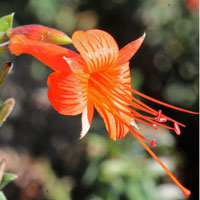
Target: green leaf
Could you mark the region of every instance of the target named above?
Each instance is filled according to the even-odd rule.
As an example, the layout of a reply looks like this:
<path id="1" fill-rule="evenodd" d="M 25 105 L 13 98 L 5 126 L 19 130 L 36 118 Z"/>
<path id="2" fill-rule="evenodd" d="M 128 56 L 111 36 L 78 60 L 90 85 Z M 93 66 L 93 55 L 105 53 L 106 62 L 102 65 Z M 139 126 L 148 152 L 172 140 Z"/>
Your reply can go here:
<path id="1" fill-rule="evenodd" d="M 1 18 L 0 19 L 0 33 L 5 32 L 8 30 L 6 29 L 12 28 L 13 18 L 14 17 L 14 13 L 11 14 L 6 16 L 5 16 Z"/>
<path id="2" fill-rule="evenodd" d="M 6 63 L 1 67 L 0 72 L 0 87 L 8 75 L 11 71 L 13 67 L 13 63 L 12 62 L 8 62 Z"/>
<path id="3" fill-rule="evenodd" d="M 9 50 L 9 42 L 4 42 L 4 43 L 0 44 L 0 52 L 8 51 Z M 1 38 L 0 39 L 1 40 Z M 0 36 L 1 37 L 1 36 Z"/>
<path id="4" fill-rule="evenodd" d="M 7 199 L 2 191 L 0 191 L 0 200 L 7 200 Z"/>
<path id="5" fill-rule="evenodd" d="M 0 127 L 3 123 L 7 118 L 13 109 L 15 102 L 16 101 L 12 98 L 7 99 L 1 106 L 0 104 Z"/>
<path id="6" fill-rule="evenodd" d="M 4 173 L 4 174 L 1 181 L 0 185 L 0 189 L 4 188 L 7 184 L 13 181 L 17 178 L 17 175 L 10 173 Z"/>
<path id="7" fill-rule="evenodd" d="M 0 183 L 1 181 L 6 167 L 6 163 L 5 159 L 2 159 L 0 162 Z"/>
<path id="8" fill-rule="evenodd" d="M 6 32 L 9 28 L 12 28 L 14 13 L 11 14 L 6 16 L 5 16 L 1 18 L 0 19 L 0 42 L 2 42 L 8 38 Z"/>
<path id="9" fill-rule="evenodd" d="M 12 62 L 8 62 L 6 63 L 1 67 L 0 72 L 0 86 L 1 86 L 5 79 L 11 71 L 13 67 L 13 63 Z"/>

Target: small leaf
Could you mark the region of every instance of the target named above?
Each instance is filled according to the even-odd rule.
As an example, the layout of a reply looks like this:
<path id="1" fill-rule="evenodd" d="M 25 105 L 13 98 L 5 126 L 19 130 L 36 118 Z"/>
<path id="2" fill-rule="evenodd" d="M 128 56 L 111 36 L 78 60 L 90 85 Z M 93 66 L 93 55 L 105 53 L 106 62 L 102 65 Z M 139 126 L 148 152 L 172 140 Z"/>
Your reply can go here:
<path id="1" fill-rule="evenodd" d="M 1 44 L 0 45 L 0 52 L 8 51 L 9 49 L 9 42 L 5 42 Z"/>
<path id="2" fill-rule="evenodd" d="M 0 32 L 0 42 L 2 42 L 8 39 L 8 36 L 6 32 Z"/>
<path id="3" fill-rule="evenodd" d="M 6 16 L 5 16 L 1 18 L 0 19 L 0 42 L 2 42 L 7 39 L 8 39 L 8 37 L 6 33 L 6 31 L 10 28 L 12 28 L 14 13 L 11 14 Z"/>
<path id="4" fill-rule="evenodd" d="M 5 170 L 6 164 L 5 159 L 2 159 L 0 163 L 0 183 L 1 181 Z"/>
<path id="5" fill-rule="evenodd" d="M 8 30 L 6 29 L 12 28 L 13 18 L 14 17 L 14 13 L 11 14 L 6 16 L 5 16 L 1 18 L 0 19 L 0 33 L 5 32 Z"/>
<path id="6" fill-rule="evenodd" d="M 17 178 L 17 175 L 10 173 L 4 173 L 0 184 L 0 189 L 4 188 L 7 184 L 13 181 Z"/>
<path id="7" fill-rule="evenodd" d="M 13 109 L 15 102 L 16 101 L 12 98 L 7 99 L 1 106 L 0 104 L 0 126 L 2 125 L 5 120 L 6 120 L 10 113 Z"/>
<path id="8" fill-rule="evenodd" d="M 0 72 L 0 86 L 1 86 L 7 76 L 11 71 L 13 67 L 13 63 L 12 62 L 8 62 L 6 63 L 1 67 Z"/>
<path id="9" fill-rule="evenodd" d="M 0 200 L 7 200 L 7 199 L 2 191 L 0 191 Z"/>

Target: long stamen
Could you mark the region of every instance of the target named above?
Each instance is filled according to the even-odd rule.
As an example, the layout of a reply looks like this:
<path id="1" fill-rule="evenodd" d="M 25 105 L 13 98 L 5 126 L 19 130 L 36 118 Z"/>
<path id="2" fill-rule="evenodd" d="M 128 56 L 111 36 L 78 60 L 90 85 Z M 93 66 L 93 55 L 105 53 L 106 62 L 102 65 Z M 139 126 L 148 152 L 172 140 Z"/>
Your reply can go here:
<path id="1" fill-rule="evenodd" d="M 123 89 L 124 95 L 125 93 L 129 100 L 130 98 L 139 104 L 144 107 L 143 110 L 144 111 L 150 114 L 155 115 L 156 115 L 157 111 L 156 111 L 140 101 L 131 95 L 126 92 L 127 91 Z M 103 74 L 100 74 L 103 78 L 112 83 L 114 84 L 112 85 L 119 84 L 118 82 L 116 83 L 113 79 L 112 77 L 106 76 L 108 75 L 101 73 Z M 121 84 L 119 85 L 123 87 L 121 88 L 123 88 L 125 84 Z M 147 110 L 144 110 L 145 107 Z M 114 91 L 114 88 L 113 89 Z"/>
<path id="2" fill-rule="evenodd" d="M 102 74 L 100 75 L 109 81 L 114 83 L 112 84 L 118 84 L 121 88 L 122 86 L 123 92 L 123 93 L 127 95 L 130 98 L 135 101 L 139 104 L 143 106 L 144 108 L 143 109 L 140 109 L 143 111 L 156 116 L 157 114 L 158 116 L 158 112 L 152 108 L 143 103 L 131 95 L 130 95 L 125 91 L 127 90 L 131 92 L 134 92 L 131 90 L 133 90 L 132 88 L 126 85 L 119 82 L 116 83 L 113 78 L 110 77 L 104 74 Z M 184 127 L 185 127 L 185 125 L 169 117 L 162 114 L 163 118 L 164 119 L 160 121 L 163 122 L 167 121 L 165 119 L 174 123 L 176 123 L 181 126 Z M 187 111 L 193 113 L 198 114 L 198 113 L 190 111 Z M 149 110 L 144 110 L 144 109 L 145 108 Z M 135 108 L 138 108 L 139 110 L 138 106 Z M 132 106 L 135 107 L 135 105 Z M 143 98 L 145 98 L 144 96 Z"/>
<path id="3" fill-rule="evenodd" d="M 110 90 L 109 92 L 114 95 L 112 97 L 115 101 L 123 106 L 126 106 L 120 101 L 118 101 L 118 99 L 122 100 L 124 103 L 124 101 L 128 104 L 135 108 L 139 109 L 145 112 L 150 113 L 149 111 L 137 104 L 131 101 L 130 100 L 131 95 L 128 95 L 123 89 L 123 93 L 127 94 L 127 97 L 121 95 L 118 91 L 113 88 L 111 92 Z M 146 116 L 145 116 L 141 114 L 129 107 L 129 110 L 135 114 L 137 116 L 144 119 L 149 122 L 153 124 L 151 125 L 147 123 L 143 123 L 152 126 L 153 126 L 154 129 L 156 124 L 157 125 L 168 129 L 174 130 L 174 128 L 167 126 L 163 124 L 161 124 L 155 121 L 156 120 L 150 117 Z M 159 119 L 161 123 L 166 121 L 167 118 L 170 119 L 167 117 L 165 118 L 161 118 Z M 184 125 L 180 123 L 175 121 L 176 120 L 171 119 L 170 121 L 174 121 L 174 123 L 184 126 Z M 134 117 L 136 116 L 133 116 L 135 120 L 142 122 L 144 121 L 142 120 L 137 120 L 139 119 Z M 101 74 L 102 76 L 108 79 L 108 77 L 104 75 Z M 105 89 L 107 88 L 102 85 L 100 86 L 104 87 Z M 161 116 L 161 112 L 160 115 L 158 112 L 159 117 Z M 153 112 L 156 113 L 157 113 L 157 111 Z M 163 116 L 165 117 L 164 114 Z M 129 96 L 129 100 L 128 98 Z M 118 98 L 115 98 L 116 97 Z"/>
<path id="4" fill-rule="evenodd" d="M 132 129 L 131 131 L 133 134 L 139 141 L 143 146 L 149 153 L 163 168 L 174 182 L 181 190 L 185 196 L 188 196 L 192 193 L 182 185 L 174 176 L 168 169 L 159 159 L 147 145 L 142 141 L 140 137 L 136 136 L 138 135 L 134 133 L 136 132 Z"/>
<path id="5" fill-rule="evenodd" d="M 119 119 L 119 121 L 120 121 L 126 126 L 127 126 L 132 133 L 138 140 L 142 145 L 155 160 L 159 163 L 170 177 L 174 182 L 181 190 L 185 196 L 188 196 L 192 193 L 182 185 L 168 169 L 162 162 L 149 147 L 145 144 L 141 138 L 140 134 L 138 134 L 128 123 L 124 121 L 118 112 L 117 113 L 115 108 L 113 112 L 113 109 L 109 109 L 105 106 L 103 106 L 104 108 L 105 109 L 111 113 Z M 151 146 L 155 146 L 155 140 L 152 140 L 151 145 Z"/>
<path id="6" fill-rule="evenodd" d="M 121 118 L 119 115 L 117 115 L 118 119 L 125 125 L 127 126 L 132 133 L 138 140 L 142 145 L 155 160 L 159 163 L 170 177 L 174 182 L 181 190 L 185 196 L 188 196 L 192 193 L 182 185 L 169 170 L 155 154 L 143 141 L 138 135 L 136 131 L 132 128 L 122 119 Z M 155 146 L 155 140 L 152 140 L 151 146 Z"/>
<path id="7" fill-rule="evenodd" d="M 105 93 L 107 100 L 106 102 L 107 106 L 106 105 L 101 103 L 101 106 L 106 110 L 115 116 L 120 121 L 126 126 L 127 126 L 132 133 L 139 141 L 149 153 L 163 168 L 170 177 L 174 182 L 181 190 L 185 196 L 189 196 L 191 192 L 184 187 L 174 176 L 168 169 L 151 150 L 143 141 L 144 137 L 137 133 L 123 118 L 120 114 L 116 105 L 111 101 L 113 98 L 113 94 L 109 94 L 109 93 L 106 89 L 103 84 L 100 83 L 93 78 L 91 76 L 91 80 L 98 85 L 101 89 L 103 93 Z M 91 88 L 94 90 L 92 95 L 90 96 L 96 95 L 100 92 L 95 88 Z M 95 102 L 98 104 L 100 103 L 101 99 L 93 98 L 94 102 Z M 156 140 L 152 140 L 151 143 L 151 147 L 154 147 L 155 145 Z M 175 124 L 173 125 L 178 127 L 178 125 L 174 123 Z M 124 106 L 122 102 L 120 105 L 122 105 Z M 93 91 L 91 90 L 90 90 L 91 92 Z M 114 102 L 116 100 L 115 98 Z M 160 115 L 161 117 L 161 112 Z M 101 96 L 100 94 L 99 96 Z M 118 102 L 120 102 L 119 100 Z M 123 113 L 123 110 L 122 111 Z M 178 131 L 178 128 L 177 129 Z M 146 138 L 145 139 L 146 141 Z"/>
<path id="8" fill-rule="evenodd" d="M 107 87 L 106 87 L 98 81 L 91 77 L 90 80 L 93 80 L 100 88 L 104 90 L 104 91 L 107 96 L 110 95 L 111 99 L 113 99 L 119 104 L 126 108 L 127 108 L 127 104 L 126 106 L 123 102 L 125 102 L 133 107 L 140 109 L 143 111 L 147 110 L 146 109 L 135 103 L 126 98 L 125 97 L 125 96 L 122 97 L 119 92 L 114 89 L 112 89 L 112 91 L 107 92 Z M 134 113 L 134 115 L 130 117 L 134 117 L 134 119 L 143 123 L 151 126 L 155 129 L 155 125 L 156 125 L 169 129 L 173 130 L 174 128 L 167 126 L 163 124 L 161 124 L 155 121 L 151 118 L 147 116 L 145 116 L 139 113 L 133 109 L 129 107 L 128 108 L 129 110 Z M 145 123 L 144 121 L 137 118 L 134 116 L 137 116 L 144 119 L 148 121 L 153 124 Z M 123 101 L 122 102 L 120 101 L 119 100 L 119 99 Z M 124 110 L 121 111 L 124 112 L 126 114 Z M 130 116 L 129 113 L 128 115 Z M 177 123 L 178 125 L 178 122 Z"/>
<path id="9" fill-rule="evenodd" d="M 147 121 L 151 122 L 152 124 L 156 124 L 165 128 L 173 130 L 174 128 L 167 126 L 163 124 L 161 124 L 155 121 L 154 120 L 152 117 L 145 116 L 139 113 L 133 109 L 129 107 L 129 110 L 135 114 L 137 116 L 146 120 Z M 111 98 L 115 99 L 116 102 L 124 106 L 124 104 L 123 104 L 114 97 L 116 96 L 123 101 L 125 101 L 133 107 L 140 109 L 141 108 L 136 106 L 139 106 L 133 102 L 128 100 L 129 99 L 125 99 L 125 98 L 120 96 L 120 95 L 115 93 L 113 97 Z M 175 123 L 178 124 L 180 123 Z M 164 117 L 163 119 L 165 119 Z M 149 125 L 148 123 L 147 125 Z M 150 126 L 152 126 L 151 124 Z"/>
<path id="10" fill-rule="evenodd" d="M 198 114 L 200 113 L 196 112 L 180 108 L 166 103 L 155 99 L 144 94 L 137 91 L 137 90 L 130 88 L 132 92 L 140 96 L 156 103 L 170 108 L 184 112 L 192 114 Z"/>
<path id="11" fill-rule="evenodd" d="M 106 107 L 107 106 L 101 105 L 101 106 L 105 107 L 103 108 L 109 111 L 110 112 L 112 111 L 110 110 L 109 110 L 110 109 L 114 110 L 112 112 L 118 113 L 119 116 L 121 114 L 118 112 L 119 108 L 115 109 L 112 109 L 114 106 L 114 108 L 117 106 L 113 104 L 111 100 L 110 102 L 110 98 L 107 98 L 107 103 L 109 104 L 109 109 Z M 91 88 L 90 93 L 93 94 L 90 98 L 94 99 L 93 100 L 93 102 L 96 102 L 97 100 L 97 99 L 92 97 L 93 95 L 96 96 L 97 96 L 98 91 L 94 88 L 93 87 L 94 93 Z M 151 141 L 147 139 L 143 136 L 138 133 L 137 134 L 138 136 L 147 142 L 151 144 Z M 100 103 L 98 102 L 96 103 L 98 104 Z M 92 80 L 95 81 L 95 79 Z M 122 110 L 121 110 L 122 112 L 124 111 Z"/>

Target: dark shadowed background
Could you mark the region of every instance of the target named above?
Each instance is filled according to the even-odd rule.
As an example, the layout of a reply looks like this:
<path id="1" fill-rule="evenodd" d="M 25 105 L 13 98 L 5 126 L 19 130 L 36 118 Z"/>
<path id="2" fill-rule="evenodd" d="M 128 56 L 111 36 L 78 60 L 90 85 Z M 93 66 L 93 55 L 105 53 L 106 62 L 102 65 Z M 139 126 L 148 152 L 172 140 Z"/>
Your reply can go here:
<path id="1" fill-rule="evenodd" d="M 9 60 L 14 62 L 13 72 L 6 81 L 1 89 L 1 100 L 11 97 L 15 98 L 16 104 L 11 115 L 0 130 L 0 157 L 7 157 L 7 171 L 17 173 L 20 177 L 13 183 L 6 187 L 4 191 L 9 200 L 142 200 L 153 200 L 162 199 L 168 200 L 185 199 L 181 193 L 158 164 L 149 156 L 131 134 L 122 139 L 115 142 L 111 141 L 102 121 L 98 114 L 96 114 L 90 131 L 84 139 L 79 140 L 81 127 L 80 116 L 62 116 L 55 111 L 48 101 L 46 80 L 51 70 L 29 55 L 22 55 L 17 57 L 6 52 L 0 54 L 0 65 Z M 198 65 L 198 12 L 188 3 L 192 1 L 152 0 L 103 0 L 99 1 L 89 0 L 0 0 L 0 17 L 15 12 L 14 26 L 33 24 L 41 24 L 59 29 L 70 35 L 76 30 L 86 30 L 96 28 L 109 32 L 116 40 L 120 48 L 139 37 L 146 31 L 146 38 L 144 43 L 130 63 L 132 78 L 132 87 L 159 100 L 191 110 L 198 111 L 199 78 Z M 198 145 L 198 117 L 170 109 L 145 101 L 156 109 L 162 109 L 165 114 L 186 125 L 180 136 L 163 129 L 154 130 L 141 124 L 139 132 L 147 137 L 157 139 L 157 145 L 154 151 L 164 162 L 184 185 L 191 190 L 192 196 L 186 199 L 194 200 L 198 199 L 198 160 L 199 156 Z"/>

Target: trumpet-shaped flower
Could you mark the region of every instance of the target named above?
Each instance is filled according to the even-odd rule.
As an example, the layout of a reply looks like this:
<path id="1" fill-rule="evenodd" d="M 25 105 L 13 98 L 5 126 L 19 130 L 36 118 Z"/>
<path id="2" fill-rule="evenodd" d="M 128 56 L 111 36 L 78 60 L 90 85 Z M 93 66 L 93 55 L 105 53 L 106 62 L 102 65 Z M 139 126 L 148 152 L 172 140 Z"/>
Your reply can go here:
<path id="1" fill-rule="evenodd" d="M 179 108 L 154 99 L 139 92 L 131 88 L 131 81 L 129 67 L 129 61 L 139 48 L 143 42 L 145 35 L 130 43 L 120 50 L 112 36 L 105 32 L 100 30 L 90 30 L 86 32 L 80 31 L 75 32 L 72 37 L 72 43 L 80 54 L 65 48 L 52 44 L 40 41 L 31 40 L 22 35 L 16 35 L 11 38 L 9 48 L 12 53 L 18 55 L 24 53 L 30 54 L 37 58 L 55 71 L 48 78 L 47 84 L 49 85 L 48 97 L 53 107 L 60 113 L 64 115 L 75 115 L 82 114 L 82 125 L 81 138 L 85 136 L 90 128 L 95 108 L 103 119 L 107 130 L 111 138 L 114 140 L 123 138 L 129 131 L 135 136 L 144 147 L 156 160 L 164 169 L 172 179 L 179 187 L 183 192 L 185 196 L 189 195 L 190 191 L 183 187 L 152 151 L 145 142 L 149 143 L 153 148 L 156 144 L 155 138 L 151 141 L 139 134 L 134 128 L 138 129 L 136 122 L 141 122 L 155 129 L 159 126 L 174 130 L 176 134 L 180 135 L 180 130 L 179 126 L 184 126 L 184 125 L 169 117 L 163 114 L 161 110 L 157 111 L 143 103 L 131 95 L 133 93 L 156 103 L 178 110 L 190 113 L 197 114 L 197 113 Z M 164 125 L 165 121 L 170 121 L 172 126 Z"/>

